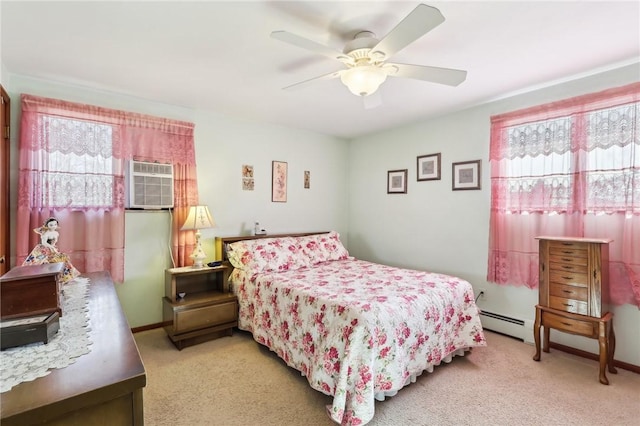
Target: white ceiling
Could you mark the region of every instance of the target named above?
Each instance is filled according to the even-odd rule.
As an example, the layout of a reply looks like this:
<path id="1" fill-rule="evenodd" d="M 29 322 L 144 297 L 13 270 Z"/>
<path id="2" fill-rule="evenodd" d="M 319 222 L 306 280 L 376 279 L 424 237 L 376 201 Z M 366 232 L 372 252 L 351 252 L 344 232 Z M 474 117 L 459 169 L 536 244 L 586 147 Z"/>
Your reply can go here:
<path id="1" fill-rule="evenodd" d="M 412 79 L 390 78 L 379 89 L 382 105 L 366 110 L 362 99 L 350 93 L 338 79 L 317 82 L 296 90 L 281 90 L 285 86 L 344 68 L 341 63 L 270 38 L 272 30 L 286 30 L 340 50 L 357 30 L 371 30 L 381 39 L 417 6 L 418 2 L 391 1 L 313 2 L 220 1 L 33 2 L 1 0 L 1 50 L 3 69 L 12 73 L 89 86 L 159 102 L 344 137 L 350 138 L 432 117 L 533 88 L 640 61 L 640 1 L 572 1 L 568 2 L 508 1 L 438 1 L 426 3 L 440 9 L 446 21 L 392 57 L 392 62 L 410 63 L 468 70 L 467 80 L 456 88 Z"/>

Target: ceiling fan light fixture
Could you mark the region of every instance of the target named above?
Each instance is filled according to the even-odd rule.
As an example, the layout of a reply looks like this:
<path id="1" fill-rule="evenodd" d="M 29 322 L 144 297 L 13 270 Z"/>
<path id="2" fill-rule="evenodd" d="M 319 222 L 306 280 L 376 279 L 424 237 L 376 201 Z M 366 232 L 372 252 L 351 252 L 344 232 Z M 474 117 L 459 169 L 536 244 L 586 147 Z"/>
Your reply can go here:
<path id="1" fill-rule="evenodd" d="M 371 65 L 365 65 L 363 66 L 356 66 L 344 71 L 341 75 L 341 81 L 351 92 L 357 96 L 367 96 L 375 92 L 384 81 L 386 80 L 387 74 L 384 70 L 377 66 Z"/>
<path id="2" fill-rule="evenodd" d="M 386 63 L 386 60 L 444 22 L 445 18 L 437 8 L 420 3 L 405 18 L 380 40 L 370 31 L 360 31 L 355 34 L 354 38 L 346 43 L 342 52 L 327 46 L 286 31 L 273 31 L 270 36 L 295 46 L 338 60 L 344 64 L 346 68 L 285 87 L 287 89 L 320 80 L 326 80 L 340 77 L 342 82 L 356 96 L 365 97 L 375 93 L 388 76 L 407 78 L 452 86 L 457 86 L 466 79 L 467 72 L 463 70 L 420 65 Z"/>

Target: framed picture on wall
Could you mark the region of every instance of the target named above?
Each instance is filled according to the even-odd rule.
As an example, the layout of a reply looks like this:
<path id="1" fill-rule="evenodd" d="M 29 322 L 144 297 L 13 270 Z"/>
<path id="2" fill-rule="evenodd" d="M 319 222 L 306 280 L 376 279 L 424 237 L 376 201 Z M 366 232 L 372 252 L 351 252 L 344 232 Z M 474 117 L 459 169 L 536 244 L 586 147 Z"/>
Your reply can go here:
<path id="1" fill-rule="evenodd" d="M 387 188 L 387 194 L 398 194 L 407 193 L 407 179 L 408 169 L 402 170 L 394 170 L 388 171 Z"/>
<path id="2" fill-rule="evenodd" d="M 255 186 L 254 183 L 254 169 L 252 165 L 242 165 L 242 189 L 245 190 L 253 191 Z"/>
<path id="3" fill-rule="evenodd" d="M 310 187 L 310 171 L 304 171 L 304 178 L 303 185 L 305 189 L 309 189 Z"/>
<path id="4" fill-rule="evenodd" d="M 481 171 L 481 160 L 452 163 L 452 190 L 477 190 L 481 189 L 480 177 Z"/>
<path id="5" fill-rule="evenodd" d="M 417 157 L 417 181 L 440 180 L 441 178 L 441 156 L 440 152 L 435 154 L 432 154 L 420 156 Z"/>
<path id="6" fill-rule="evenodd" d="M 272 161 L 272 202 L 287 202 L 287 172 L 288 166 L 287 162 L 277 161 Z"/>

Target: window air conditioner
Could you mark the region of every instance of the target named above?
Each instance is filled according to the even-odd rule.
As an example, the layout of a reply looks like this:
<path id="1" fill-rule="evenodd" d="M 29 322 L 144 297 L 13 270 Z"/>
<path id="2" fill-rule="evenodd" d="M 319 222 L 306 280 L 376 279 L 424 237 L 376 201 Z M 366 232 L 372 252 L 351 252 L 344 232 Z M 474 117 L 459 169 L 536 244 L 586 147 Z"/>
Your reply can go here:
<path id="1" fill-rule="evenodd" d="M 125 192 L 126 207 L 134 209 L 164 209 L 173 208 L 174 204 L 173 195 L 173 164 L 162 164 L 155 162 L 144 162 L 131 160 L 126 174 L 127 180 L 125 187 Z"/>

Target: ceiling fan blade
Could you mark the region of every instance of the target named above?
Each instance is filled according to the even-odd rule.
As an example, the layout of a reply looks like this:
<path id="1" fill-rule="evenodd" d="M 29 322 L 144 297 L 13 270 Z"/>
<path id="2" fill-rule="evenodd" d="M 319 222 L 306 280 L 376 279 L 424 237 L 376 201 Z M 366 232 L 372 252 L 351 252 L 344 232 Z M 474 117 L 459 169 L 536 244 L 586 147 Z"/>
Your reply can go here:
<path id="1" fill-rule="evenodd" d="M 420 4 L 408 15 L 388 34 L 372 49 L 372 52 L 380 52 L 384 54 L 384 58 L 387 59 L 443 22 L 445 18 L 438 9 L 424 4 Z"/>
<path id="2" fill-rule="evenodd" d="M 353 59 L 341 52 L 316 42 L 286 31 L 273 31 L 270 36 L 273 38 L 290 44 L 325 56 L 338 61 L 345 63 L 353 64 Z"/>
<path id="3" fill-rule="evenodd" d="M 396 68 L 396 72 L 389 72 L 389 76 L 408 78 L 428 81 L 451 86 L 457 86 L 466 80 L 467 71 L 455 69 L 406 64 L 392 63 L 394 64 L 386 64 L 384 68 Z"/>
<path id="4" fill-rule="evenodd" d="M 335 78 L 340 78 L 341 73 L 346 70 L 337 71 L 327 74 L 323 75 L 299 82 L 285 87 L 282 89 L 285 90 L 298 89 L 306 86 L 309 84 L 314 83 L 318 81 L 334 79 Z"/>

